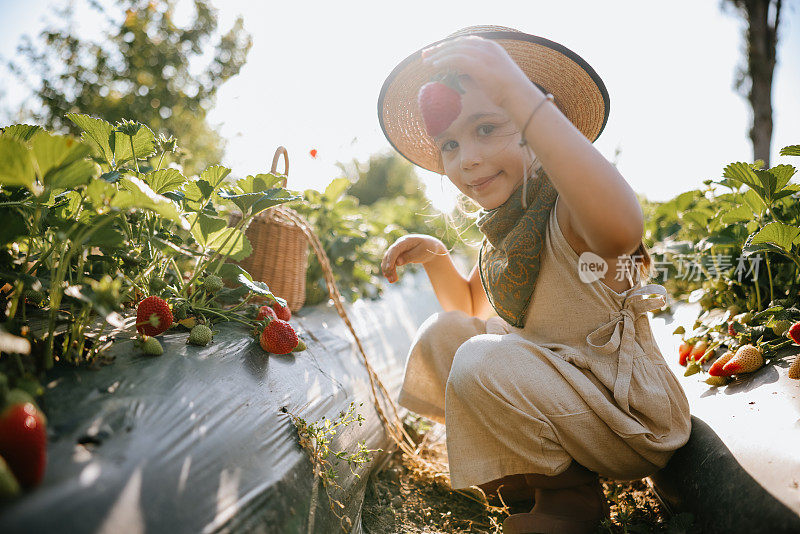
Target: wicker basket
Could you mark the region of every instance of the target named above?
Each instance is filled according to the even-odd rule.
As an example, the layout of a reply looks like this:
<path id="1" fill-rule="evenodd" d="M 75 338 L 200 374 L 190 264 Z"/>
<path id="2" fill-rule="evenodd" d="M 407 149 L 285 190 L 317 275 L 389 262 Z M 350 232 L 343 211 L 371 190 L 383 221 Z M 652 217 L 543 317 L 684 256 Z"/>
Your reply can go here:
<path id="1" fill-rule="evenodd" d="M 286 299 L 291 312 L 299 310 L 305 303 L 306 276 L 308 253 L 308 240 L 294 218 L 304 219 L 293 209 L 279 205 L 265 210 L 253 219 L 246 231 L 246 235 L 252 246 L 253 254 L 238 263 L 256 280 L 266 283 L 274 295 Z M 279 156 L 284 155 L 284 173 L 283 187 L 286 187 L 289 167 L 287 150 L 281 146 L 275 152 L 272 164 L 271 173 L 276 173 Z M 235 221 L 242 217 L 238 214 L 233 216 Z"/>

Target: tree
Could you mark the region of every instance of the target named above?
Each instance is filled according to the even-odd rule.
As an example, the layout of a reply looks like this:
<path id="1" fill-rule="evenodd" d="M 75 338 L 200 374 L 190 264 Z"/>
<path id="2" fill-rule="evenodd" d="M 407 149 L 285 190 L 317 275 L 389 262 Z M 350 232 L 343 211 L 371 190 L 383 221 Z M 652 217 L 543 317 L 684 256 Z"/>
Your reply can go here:
<path id="1" fill-rule="evenodd" d="M 766 167 L 770 167 L 770 150 L 773 127 L 771 94 L 774 69 L 776 62 L 776 52 L 782 2 L 778 0 L 723 0 L 720 6 L 723 10 L 732 5 L 746 21 L 747 27 L 744 36 L 747 48 L 746 53 L 746 67 L 738 66 L 734 88 L 748 99 L 753 113 L 752 123 L 749 134 L 753 147 L 754 160 L 762 159 Z"/>
<path id="2" fill-rule="evenodd" d="M 187 173 L 195 173 L 221 158 L 225 144 L 216 130 L 206 123 L 206 116 L 213 105 L 216 93 L 222 83 L 240 72 L 252 43 L 251 37 L 244 31 L 241 16 L 228 31 L 210 43 L 217 29 L 216 13 L 207 0 L 194 0 L 194 18 L 187 28 L 177 27 L 173 21 L 175 0 L 119 0 L 107 7 L 94 0 L 86 0 L 106 21 L 111 29 L 103 42 L 90 42 L 75 31 L 72 4 L 58 12 L 59 26 L 46 28 L 40 35 L 41 42 L 37 45 L 26 35 L 17 50 L 35 76 L 29 86 L 37 101 L 33 111 L 27 110 L 27 118 L 50 129 L 79 133 L 75 125 L 64 118 L 67 113 L 78 112 L 98 116 L 113 123 L 125 117 L 145 123 L 156 131 L 180 138 L 185 151 L 182 163 Z M 25 67 L 9 61 L 9 67 L 23 82 L 28 80 Z M 212 50 L 211 59 L 205 58 L 205 52 Z"/>
<path id="3" fill-rule="evenodd" d="M 354 160 L 350 168 L 337 161 L 337 165 L 352 182 L 346 193 L 359 199 L 359 205 L 369 206 L 381 199 L 392 199 L 399 196 L 411 199 L 426 200 L 424 189 L 415 171 L 413 164 L 393 151 L 388 153 L 372 155 L 366 165 Z"/>

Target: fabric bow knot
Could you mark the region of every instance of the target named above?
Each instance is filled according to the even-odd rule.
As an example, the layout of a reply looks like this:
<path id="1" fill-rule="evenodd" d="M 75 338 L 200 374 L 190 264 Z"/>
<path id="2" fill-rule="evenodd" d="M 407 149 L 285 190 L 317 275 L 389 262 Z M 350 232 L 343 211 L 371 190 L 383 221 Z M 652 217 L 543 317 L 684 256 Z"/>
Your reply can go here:
<path id="1" fill-rule="evenodd" d="M 617 353 L 617 371 L 613 391 L 616 402 L 625 412 L 630 413 L 628 397 L 633 368 L 633 359 L 645 355 L 635 340 L 635 322 L 638 317 L 646 312 L 662 308 L 666 303 L 667 292 L 663 285 L 655 284 L 648 284 L 632 292 L 627 296 L 619 313 L 609 321 L 590 333 L 586 338 L 587 344 L 602 353 L 607 354 Z M 653 297 L 647 297 L 653 294 L 658 295 Z"/>

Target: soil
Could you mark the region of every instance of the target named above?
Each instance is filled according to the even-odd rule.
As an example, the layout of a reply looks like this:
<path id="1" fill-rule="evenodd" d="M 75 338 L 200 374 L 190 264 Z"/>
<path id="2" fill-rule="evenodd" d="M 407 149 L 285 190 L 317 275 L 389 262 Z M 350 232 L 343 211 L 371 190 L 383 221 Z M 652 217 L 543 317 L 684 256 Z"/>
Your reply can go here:
<path id="1" fill-rule="evenodd" d="M 398 450 L 391 455 L 383 468 L 373 474 L 368 482 L 362 513 L 362 526 L 365 534 L 416 533 L 501 533 L 503 521 L 509 510 L 489 505 L 477 488 L 474 493 L 452 490 L 449 483 L 446 448 L 444 441 L 444 426 L 417 421 L 407 428 L 414 430 L 419 438 L 419 454 L 426 462 L 419 462 Z M 601 476 L 600 480 L 611 507 L 611 521 L 605 520 L 596 533 L 665 533 L 674 534 L 699 532 L 695 525 L 691 514 L 671 515 L 648 484 L 646 480 L 619 482 Z"/>

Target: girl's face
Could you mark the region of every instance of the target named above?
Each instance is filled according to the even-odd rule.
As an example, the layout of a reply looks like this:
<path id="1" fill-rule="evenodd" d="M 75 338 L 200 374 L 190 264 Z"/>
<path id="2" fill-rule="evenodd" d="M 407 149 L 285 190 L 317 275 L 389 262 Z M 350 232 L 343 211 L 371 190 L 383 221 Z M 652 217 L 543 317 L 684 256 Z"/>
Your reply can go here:
<path id="1" fill-rule="evenodd" d="M 463 193 L 485 209 L 491 209 L 500 206 L 522 182 L 524 170 L 533 163 L 518 143 L 520 139 L 519 129 L 510 118 L 504 109 L 497 106 L 468 78 L 462 78 L 461 82 L 465 92 L 462 96 L 462 112 L 446 131 L 434 138 L 440 152 L 445 173 L 454 185 Z"/>

